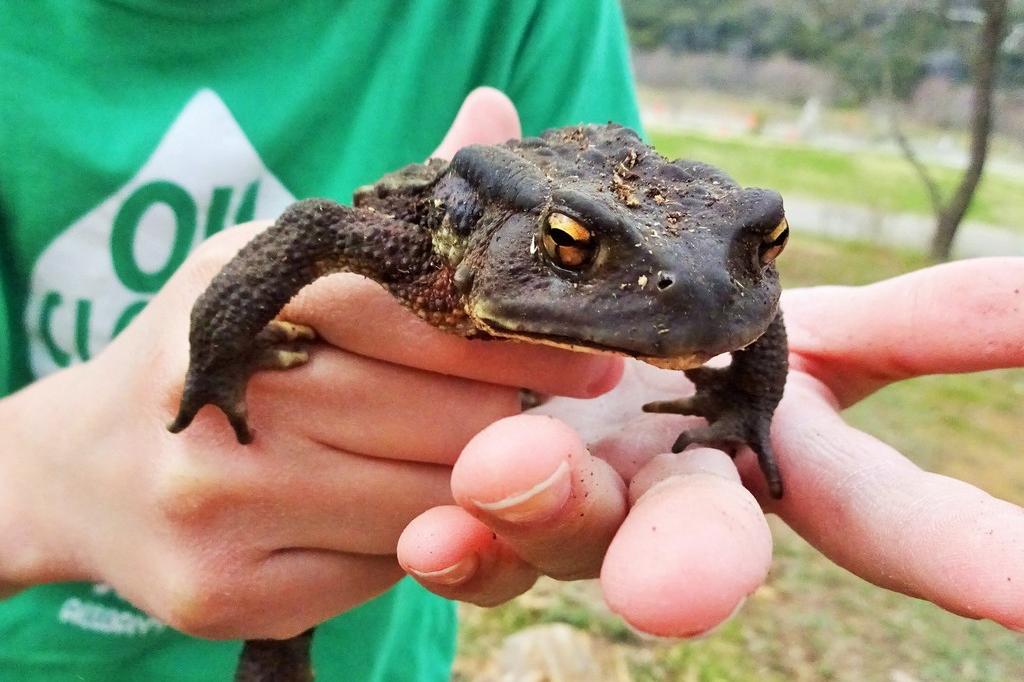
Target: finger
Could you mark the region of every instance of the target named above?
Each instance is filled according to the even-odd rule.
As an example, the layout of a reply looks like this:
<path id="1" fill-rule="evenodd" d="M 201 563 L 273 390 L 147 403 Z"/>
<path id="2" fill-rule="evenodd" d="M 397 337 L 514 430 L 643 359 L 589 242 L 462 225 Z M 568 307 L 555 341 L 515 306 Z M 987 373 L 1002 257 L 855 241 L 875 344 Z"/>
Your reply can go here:
<path id="1" fill-rule="evenodd" d="M 181 598 L 176 612 L 171 620 L 172 625 L 193 635 L 213 639 L 240 638 L 285 638 L 294 636 L 338 614 L 349 610 L 385 591 L 402 577 L 402 571 L 393 557 L 368 557 L 316 550 L 297 549 L 273 553 L 254 569 L 246 562 L 244 572 L 226 564 L 217 575 L 206 577 L 207 584 L 198 588 L 188 587 L 188 595 Z"/>
<path id="2" fill-rule="evenodd" d="M 656 486 L 674 477 L 695 474 L 706 474 L 715 475 L 738 484 L 741 478 L 730 457 L 722 451 L 714 448 L 692 446 L 679 453 L 663 452 L 651 458 L 629 483 L 629 500 L 631 507 L 636 505 L 644 495 Z"/>
<path id="3" fill-rule="evenodd" d="M 608 549 L 600 579 L 608 605 L 636 628 L 660 636 L 685 637 L 704 633 L 727 619 L 766 578 L 771 558 L 771 535 L 757 501 L 739 484 L 735 468 L 725 453 L 704 447 L 656 457 L 634 479 L 630 491 L 635 503 Z"/>
<path id="4" fill-rule="evenodd" d="M 466 446 L 453 469 L 452 491 L 456 501 L 490 528 L 522 558 L 543 573 L 562 580 L 597 576 L 606 548 L 626 513 L 626 491 L 622 480 L 608 464 L 591 456 L 575 432 L 563 423 L 550 417 L 523 415 L 502 420 L 482 431 Z"/>
<path id="5" fill-rule="evenodd" d="M 271 431 L 297 431 L 317 442 L 367 456 L 435 463 L 451 464 L 464 446 L 475 434 L 492 422 L 520 411 L 519 389 L 424 371 L 344 352 L 332 347 L 316 347 L 307 365 L 284 372 L 262 372 L 253 377 L 248 391 L 253 428 Z"/>
<path id="6" fill-rule="evenodd" d="M 255 547 L 267 553 L 286 548 L 302 547 L 366 554 L 393 554 L 401 530 L 425 509 L 451 503 L 450 467 L 359 456 L 314 443 L 304 438 L 275 438 L 272 444 L 259 440 L 245 447 L 229 441 L 224 447 L 205 447 L 190 433 L 169 442 L 159 461 L 154 463 L 154 497 L 151 507 L 155 522 L 188 543 L 194 537 L 219 537 L 243 547 Z"/>
<path id="7" fill-rule="evenodd" d="M 449 160 L 460 148 L 472 144 L 498 144 L 521 135 L 520 122 L 514 105 L 506 95 L 497 89 L 489 87 L 479 87 L 470 92 L 463 103 L 444 139 L 432 156 Z"/>
<path id="8" fill-rule="evenodd" d="M 1024 365 L 1024 258 L 985 258 L 961 261 L 933 267 L 865 287 L 826 287 L 788 291 L 783 300 L 791 350 L 797 354 L 796 366 L 810 369 L 834 391 L 843 405 L 848 405 L 889 382 L 930 373 L 966 372 Z"/>
<path id="9" fill-rule="evenodd" d="M 836 563 L 878 585 L 931 601 L 948 610 L 972 618 L 988 618 L 1012 628 L 1024 630 L 1024 509 L 995 498 L 966 483 L 923 471 L 886 444 L 845 424 L 835 412 L 826 388 L 808 376 L 794 373 L 774 419 L 773 440 L 788 487 L 782 501 L 764 503 Z M 744 476 L 757 486 L 757 474 L 744 461 Z"/>
<path id="10" fill-rule="evenodd" d="M 450 468 L 444 467 L 350 456 L 349 461 L 336 461 L 319 475 L 301 477 L 304 487 L 291 486 L 288 495 L 278 495 L 277 515 L 284 509 L 309 511 L 300 518 L 297 512 L 290 513 L 288 524 L 279 527 L 280 532 L 268 534 L 261 544 L 347 552 L 364 555 L 394 555 L 400 534 L 411 521 L 426 510 L 452 502 L 450 490 Z"/>
<path id="11" fill-rule="evenodd" d="M 635 476 L 658 454 L 670 451 L 680 434 L 685 430 L 706 425 L 706 421 L 700 417 L 665 414 L 643 413 L 632 418 L 620 428 L 606 435 L 590 446 L 593 455 L 609 463 L 624 480 L 632 482 Z M 643 402 L 638 400 L 635 404 L 639 405 Z"/>
<path id="12" fill-rule="evenodd" d="M 540 573 L 524 561 L 488 527 L 459 506 L 445 506 L 431 509 L 413 521 L 402 534 L 398 543 L 398 559 L 402 567 L 426 588 L 441 596 L 484 606 L 498 605 L 523 593 L 533 585 Z"/>
<path id="13" fill-rule="evenodd" d="M 608 390 L 616 384 L 622 372 L 622 360 L 613 356 L 577 353 L 535 344 L 471 340 L 438 329 L 413 315 L 378 285 L 355 275 L 342 274 L 323 278 L 303 291 L 280 315 L 284 319 L 313 327 L 326 342 L 358 354 L 430 371 L 509 386 L 528 388 L 542 393 L 578 397 L 591 397 Z"/>

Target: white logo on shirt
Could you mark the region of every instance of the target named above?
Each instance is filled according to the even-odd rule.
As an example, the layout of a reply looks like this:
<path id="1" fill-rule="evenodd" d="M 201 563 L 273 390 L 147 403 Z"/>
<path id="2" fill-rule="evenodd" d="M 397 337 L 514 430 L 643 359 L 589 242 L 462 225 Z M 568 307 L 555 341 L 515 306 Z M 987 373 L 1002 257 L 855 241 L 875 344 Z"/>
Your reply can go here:
<path id="1" fill-rule="evenodd" d="M 190 99 L 139 171 L 125 185 L 66 229 L 50 244 L 34 265 L 26 314 L 32 370 L 38 377 L 95 355 L 130 322 L 200 241 L 225 227 L 256 218 L 275 218 L 294 198 L 264 164 L 221 98 L 211 90 L 200 90 Z"/>

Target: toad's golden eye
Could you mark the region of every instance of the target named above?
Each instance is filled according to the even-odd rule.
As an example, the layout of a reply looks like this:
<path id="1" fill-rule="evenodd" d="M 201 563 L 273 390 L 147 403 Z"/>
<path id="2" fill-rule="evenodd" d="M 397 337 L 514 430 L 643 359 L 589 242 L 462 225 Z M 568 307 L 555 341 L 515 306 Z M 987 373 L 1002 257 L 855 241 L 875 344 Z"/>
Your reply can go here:
<path id="1" fill-rule="evenodd" d="M 760 261 L 762 265 L 769 265 L 781 254 L 787 243 L 789 236 L 789 225 L 787 220 L 784 216 L 776 227 L 769 233 L 765 235 L 760 246 L 759 255 Z"/>
<path id="2" fill-rule="evenodd" d="M 566 215 L 559 213 L 552 213 L 547 217 L 542 234 L 542 242 L 546 256 L 554 263 L 567 269 L 580 269 L 590 261 L 595 251 L 596 243 L 591 232 L 580 223 Z"/>

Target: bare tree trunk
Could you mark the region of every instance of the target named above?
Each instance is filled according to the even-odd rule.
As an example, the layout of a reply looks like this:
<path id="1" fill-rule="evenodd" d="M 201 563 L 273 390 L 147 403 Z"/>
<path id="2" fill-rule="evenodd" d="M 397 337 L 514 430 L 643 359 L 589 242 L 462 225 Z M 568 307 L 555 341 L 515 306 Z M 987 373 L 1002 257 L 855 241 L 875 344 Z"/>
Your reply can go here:
<path id="1" fill-rule="evenodd" d="M 937 224 L 941 217 L 944 205 L 942 196 L 937 183 L 929 172 L 926 166 L 919 158 L 910 140 L 901 126 L 897 100 L 894 87 L 891 60 L 887 59 L 884 63 L 883 82 L 883 90 L 888 110 L 891 133 L 904 156 L 911 166 L 926 189 L 932 210 Z"/>
<path id="2" fill-rule="evenodd" d="M 998 66 L 1000 47 L 1006 32 L 1007 0 L 984 0 L 985 17 L 981 30 L 975 64 L 973 101 L 972 105 L 970 159 L 968 166 L 954 195 L 941 213 L 933 239 L 931 253 L 936 260 L 949 260 L 953 239 L 981 178 L 987 154 L 992 124 L 992 103 Z"/>

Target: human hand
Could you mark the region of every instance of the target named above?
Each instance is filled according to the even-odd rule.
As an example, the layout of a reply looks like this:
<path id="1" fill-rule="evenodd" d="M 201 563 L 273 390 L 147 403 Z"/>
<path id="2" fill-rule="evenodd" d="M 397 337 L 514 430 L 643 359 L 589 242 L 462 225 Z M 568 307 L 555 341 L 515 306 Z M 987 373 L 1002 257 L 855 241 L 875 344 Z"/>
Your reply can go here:
<path id="1" fill-rule="evenodd" d="M 222 232 L 201 247 L 122 334 L 92 361 L 51 376 L 0 402 L 0 583 L 10 588 L 52 581 L 93 580 L 110 583 L 123 597 L 179 631 L 211 638 L 259 638 L 292 636 L 383 591 L 403 575 L 393 555 L 400 530 L 422 510 L 451 501 L 449 466 L 470 437 L 489 423 L 519 411 L 518 386 L 576 396 L 592 396 L 615 383 L 621 363 L 609 358 L 584 357 L 550 348 L 474 343 L 439 331 L 411 316 L 377 285 L 350 274 L 326 278 L 309 287 L 281 314 L 284 319 L 316 328 L 323 342 L 312 349 L 310 363 L 291 371 L 258 373 L 249 384 L 250 421 L 257 433 L 255 443 L 240 447 L 221 413 L 206 407 L 187 431 L 175 436 L 164 429 L 177 409 L 186 368 L 189 312 L 194 300 L 221 266 L 264 225 L 247 225 Z M 448 157 L 463 144 L 499 142 L 519 134 L 516 114 L 503 96 L 485 89 L 471 94 L 437 153 Z"/>
<path id="2" fill-rule="evenodd" d="M 445 596 L 484 605 L 499 604 L 527 590 L 540 574 L 565 579 L 600 577 L 605 599 L 615 612 L 642 631 L 669 636 L 692 636 L 706 631 L 729 616 L 764 579 L 771 557 L 771 534 L 755 498 L 741 485 L 735 465 L 723 451 L 693 447 L 677 455 L 668 453 L 679 432 L 696 418 L 640 413 L 639 406 L 650 400 L 677 397 L 688 389 L 682 374 L 630 362 L 619 385 L 609 394 L 587 401 L 553 398 L 530 414 L 506 418 L 475 436 L 456 462 L 451 484 L 457 504 L 431 509 L 411 523 L 399 540 L 399 560 L 426 588 Z"/>
<path id="3" fill-rule="evenodd" d="M 416 520 L 401 537 L 398 557 L 430 590 L 483 604 L 499 603 L 526 589 L 539 572 L 562 577 L 598 576 L 609 605 L 638 628 L 659 635 L 686 636 L 704 632 L 726 619 L 765 578 L 770 563 L 770 534 L 750 488 L 766 510 L 776 512 L 836 562 L 879 585 L 927 599 L 962 615 L 990 618 L 1015 629 L 1024 627 L 1024 511 L 961 482 L 921 471 L 891 448 L 844 423 L 837 411 L 892 381 L 928 373 L 967 371 L 1024 365 L 1024 260 L 1004 259 L 957 263 L 862 288 L 822 288 L 787 292 L 783 299 L 790 333 L 792 373 L 773 425 L 773 442 L 788 490 L 778 503 L 767 497 L 761 473 L 750 451 L 737 458 L 744 485 L 726 454 L 701 447 L 664 455 L 691 418 L 635 414 L 642 403 L 690 390 L 682 375 L 631 363 L 620 386 L 592 402 L 553 399 L 540 409 L 575 426 L 582 438 L 560 421 L 536 416 L 512 417 L 484 431 L 468 445 L 453 473 L 453 492 L 459 505 L 431 510 Z M 537 492 L 530 517 L 512 524 L 493 517 L 494 500 L 522 498 L 525 491 Z M 569 484 L 558 478 L 558 471 L 569 471 Z"/>
<path id="4" fill-rule="evenodd" d="M 1024 509 L 956 479 L 927 472 L 884 443 L 846 424 L 837 412 L 890 383 L 925 374 L 956 373 L 1024 366 L 1024 258 L 989 258 L 962 261 L 934 267 L 865 287 L 825 287 L 791 292 L 783 299 L 790 338 L 792 372 L 773 426 L 773 438 L 789 487 L 782 501 L 769 500 L 749 461 L 739 462 L 743 478 L 769 511 L 777 514 L 834 562 L 877 585 L 929 601 L 962 616 L 990 619 L 1011 629 L 1024 630 Z"/>

